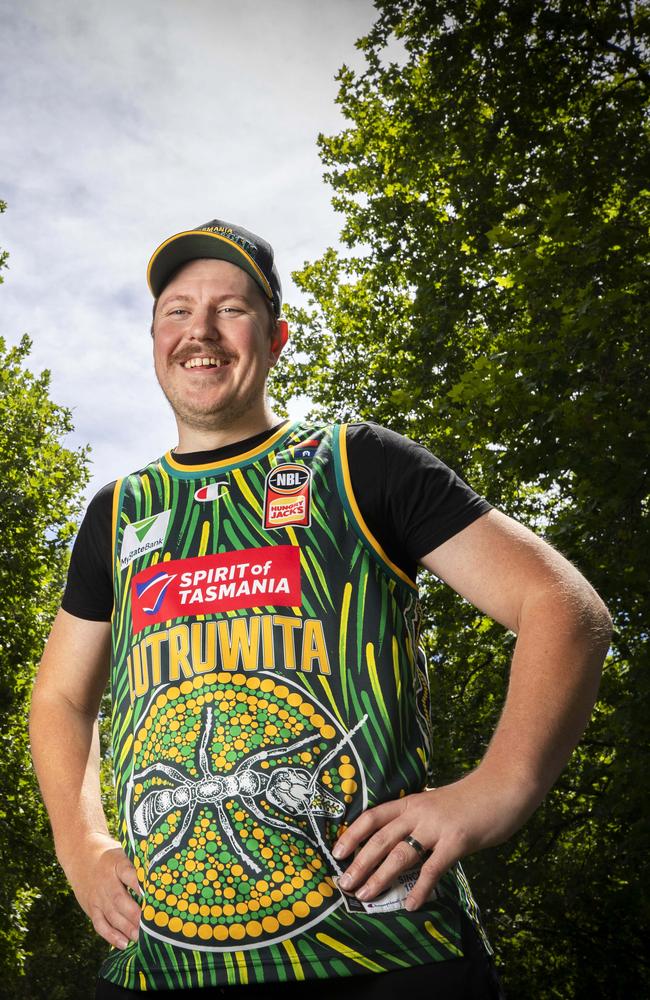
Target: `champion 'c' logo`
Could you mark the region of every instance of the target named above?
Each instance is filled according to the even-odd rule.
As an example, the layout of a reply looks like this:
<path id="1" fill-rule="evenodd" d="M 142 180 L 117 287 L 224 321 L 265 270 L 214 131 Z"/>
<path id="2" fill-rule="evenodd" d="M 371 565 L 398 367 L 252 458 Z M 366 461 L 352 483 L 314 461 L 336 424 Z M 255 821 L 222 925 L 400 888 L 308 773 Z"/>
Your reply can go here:
<path id="1" fill-rule="evenodd" d="M 227 481 L 222 480 L 210 483 L 197 489 L 194 494 L 194 499 L 199 502 L 208 502 L 217 500 L 229 492 Z"/>

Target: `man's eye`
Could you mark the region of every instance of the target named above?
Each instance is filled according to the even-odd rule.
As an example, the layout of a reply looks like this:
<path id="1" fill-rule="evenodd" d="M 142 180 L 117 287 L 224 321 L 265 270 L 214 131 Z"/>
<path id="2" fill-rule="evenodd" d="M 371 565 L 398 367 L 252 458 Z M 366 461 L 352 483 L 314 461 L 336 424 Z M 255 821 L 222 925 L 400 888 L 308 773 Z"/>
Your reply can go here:
<path id="1" fill-rule="evenodd" d="M 221 307 L 220 312 L 225 313 L 237 313 L 241 312 L 241 310 L 235 307 L 229 306 L 223 306 L 225 307 Z"/>

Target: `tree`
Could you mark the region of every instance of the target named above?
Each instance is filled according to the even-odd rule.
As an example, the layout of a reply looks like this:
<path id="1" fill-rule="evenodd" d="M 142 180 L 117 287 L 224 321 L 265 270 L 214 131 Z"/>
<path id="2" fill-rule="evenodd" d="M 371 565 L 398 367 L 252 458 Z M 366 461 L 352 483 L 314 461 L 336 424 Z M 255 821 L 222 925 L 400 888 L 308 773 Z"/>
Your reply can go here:
<path id="1" fill-rule="evenodd" d="M 343 253 L 329 250 L 294 276 L 309 305 L 292 311 L 293 347 L 275 385 L 281 399 L 306 393 L 322 417 L 373 418 L 430 446 L 500 508 L 540 531 L 586 574 L 611 608 L 616 631 L 594 720 L 555 792 L 518 838 L 471 861 L 513 995 L 546 997 L 645 996 L 650 978 L 641 930 L 648 925 L 648 885 L 641 874 L 648 847 L 646 808 L 650 767 L 645 722 L 650 694 L 647 643 L 650 583 L 645 553 L 649 539 L 647 282 L 650 155 L 648 140 L 650 10 L 643 0 L 377 0 L 378 18 L 368 36 L 357 43 L 367 61 L 362 74 L 341 68 L 338 102 L 350 124 L 340 134 L 318 140 L 336 208 L 343 214 Z M 440 712 L 437 724 L 440 773 L 450 778 L 479 759 L 503 696 L 511 638 L 440 587 L 426 586 L 432 677 Z M 398 62 L 390 60 L 396 38 L 404 53 Z"/>
<path id="2" fill-rule="evenodd" d="M 6 997 L 87 996 L 88 983 L 76 995 L 72 986 L 58 994 L 51 978 L 41 991 L 32 989 L 34 975 L 38 980 L 38 969 L 50 968 L 47 954 L 37 954 L 47 940 L 57 940 L 60 976 L 79 964 L 79 955 L 96 946 L 82 919 L 72 915 L 80 935 L 75 942 L 70 919 L 59 924 L 49 915 L 76 907 L 54 856 L 49 827 L 32 770 L 28 741 L 27 714 L 34 672 L 60 599 L 68 557 L 68 550 L 80 508 L 82 490 L 88 480 L 85 449 L 71 450 L 62 441 L 73 425 L 68 411 L 49 400 L 49 372 L 34 376 L 25 366 L 31 344 L 26 336 L 13 348 L 0 337 L 0 507 L 3 516 L 0 544 L 0 853 L 5 860 L 0 887 L 0 993 Z M 0 267 L 7 259 L 1 254 Z"/>

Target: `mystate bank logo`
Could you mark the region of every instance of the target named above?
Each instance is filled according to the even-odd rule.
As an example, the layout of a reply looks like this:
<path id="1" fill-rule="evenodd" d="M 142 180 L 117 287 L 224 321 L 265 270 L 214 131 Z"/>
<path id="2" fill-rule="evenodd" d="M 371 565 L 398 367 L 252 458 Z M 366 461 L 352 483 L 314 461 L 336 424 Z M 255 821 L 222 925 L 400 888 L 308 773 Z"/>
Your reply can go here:
<path id="1" fill-rule="evenodd" d="M 123 570 L 139 556 L 161 549 L 164 543 L 172 510 L 167 510 L 157 514 L 127 525 L 124 531 L 120 555 L 120 565 Z"/>
<path id="2" fill-rule="evenodd" d="M 282 545 L 169 561 L 150 566 L 134 576 L 131 585 L 133 630 L 135 634 L 148 626 L 181 617 L 217 613 L 252 607 L 281 606 L 296 607 L 301 604 L 300 554 L 298 546 Z"/>

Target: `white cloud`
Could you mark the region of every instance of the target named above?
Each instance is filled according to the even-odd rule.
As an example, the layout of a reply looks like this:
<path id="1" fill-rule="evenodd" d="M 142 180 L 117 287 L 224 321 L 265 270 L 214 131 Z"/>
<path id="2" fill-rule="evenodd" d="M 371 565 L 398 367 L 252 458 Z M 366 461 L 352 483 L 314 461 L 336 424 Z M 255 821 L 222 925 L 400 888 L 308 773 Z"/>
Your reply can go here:
<path id="1" fill-rule="evenodd" d="M 331 208 L 316 148 L 317 132 L 338 132 L 344 123 L 334 102 L 337 88 L 334 76 L 341 64 L 362 65 L 353 43 L 376 19 L 370 0 L 275 0 L 271 3 L 260 0 L 142 0 L 126 2 L 24 0 L 19 6 L 7 0 L 0 12 L 0 82 L 4 96 L 0 113 L 1 162 L 0 195 L 10 205 L 0 224 L 0 245 L 12 254 L 1 292 L 4 337 L 14 343 L 25 330 L 34 338 L 33 367 L 52 369 L 54 399 L 74 409 L 76 442 L 89 442 L 94 448 L 94 487 L 147 461 L 175 441 L 175 426 L 153 377 L 148 330 L 151 301 L 144 281 L 150 252 L 167 235 L 216 216 L 240 223 L 270 239 L 275 246 L 286 298 L 296 300 L 289 273 L 336 241 L 339 223 Z"/>

